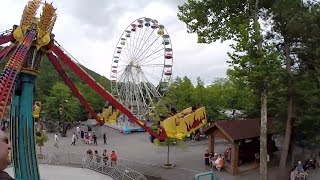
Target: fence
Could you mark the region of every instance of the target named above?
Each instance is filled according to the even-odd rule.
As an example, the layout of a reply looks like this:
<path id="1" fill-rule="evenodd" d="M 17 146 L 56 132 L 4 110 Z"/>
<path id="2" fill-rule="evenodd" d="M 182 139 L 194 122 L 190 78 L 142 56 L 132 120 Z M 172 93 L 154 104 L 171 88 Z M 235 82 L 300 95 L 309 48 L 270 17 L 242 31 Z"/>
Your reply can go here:
<path id="1" fill-rule="evenodd" d="M 143 175 L 119 163 L 115 164 L 109 164 L 109 162 L 104 163 L 100 158 L 97 159 L 88 157 L 84 157 L 82 167 L 85 168 L 86 168 L 102 173 L 111 177 L 117 180 L 147 180 Z"/>
<path id="2" fill-rule="evenodd" d="M 98 159 L 86 156 L 82 154 L 70 153 L 47 153 L 41 158 L 39 158 L 38 162 L 40 163 L 52 165 L 66 165 L 82 167 L 83 168 L 87 168 L 95 171 L 109 176 L 117 180 L 147 180 L 144 176 L 144 175 L 134 170 L 129 168 L 123 164 L 119 162 L 116 163 L 116 165 L 111 165 L 110 162 L 104 163 L 99 157 Z"/>
<path id="3" fill-rule="evenodd" d="M 42 158 L 38 158 L 38 163 L 48 164 L 51 165 L 60 165 L 73 166 L 82 167 L 80 166 L 84 163 L 82 161 L 84 156 L 83 154 L 71 153 L 66 153 L 61 152 L 57 153 L 48 153 L 44 154 Z"/>
<path id="4" fill-rule="evenodd" d="M 118 159 L 117 166 L 113 167 L 109 165 L 108 167 L 102 168 L 95 163 L 96 162 L 91 162 L 91 164 L 84 164 L 89 161 L 84 161 L 84 154 L 71 153 L 67 152 L 56 152 L 54 153 L 48 153 L 44 155 L 45 156 L 37 161 L 41 164 L 42 163 L 54 165 L 61 165 L 68 166 L 85 167 L 94 170 L 98 172 L 106 174 L 116 179 L 114 176 L 118 176 L 119 173 L 123 175 L 127 178 L 125 174 L 129 174 L 138 173 L 146 177 L 151 177 L 150 179 L 175 180 L 194 180 L 196 175 L 204 172 L 192 170 L 184 168 L 180 168 L 176 167 L 172 169 L 166 169 L 161 166 L 163 165 L 148 163 L 146 162 L 134 161 L 126 159 Z M 140 178 L 137 174 L 130 178 Z M 116 175 L 111 176 L 112 168 L 116 169 L 112 172 Z"/>

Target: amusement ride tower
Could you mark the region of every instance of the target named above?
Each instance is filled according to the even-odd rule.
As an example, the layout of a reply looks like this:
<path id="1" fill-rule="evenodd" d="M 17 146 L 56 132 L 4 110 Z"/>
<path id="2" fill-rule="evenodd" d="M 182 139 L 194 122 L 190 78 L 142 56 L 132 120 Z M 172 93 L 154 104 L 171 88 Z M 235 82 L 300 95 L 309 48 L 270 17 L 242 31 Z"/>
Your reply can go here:
<path id="1" fill-rule="evenodd" d="M 131 122 L 136 123 L 153 136 L 161 140 L 168 138 L 165 131 L 159 126 L 159 133 L 154 132 L 145 124 L 138 120 L 138 118 L 109 93 L 82 69 L 76 61 L 55 41 L 52 32 L 53 27 L 57 17 L 55 8 L 50 3 L 43 3 L 39 0 L 32 0 L 26 5 L 19 25 L 15 25 L 12 30 L 8 30 L 0 34 L 0 45 L 10 44 L 0 50 L 0 61 L 8 60 L 0 76 L 0 119 L 3 119 L 6 110 L 10 108 L 10 135 L 12 143 L 12 151 L 15 179 L 20 180 L 30 179 L 39 180 L 39 173 L 35 148 L 35 139 L 34 120 L 32 114 L 32 107 L 34 99 L 35 81 L 40 71 L 41 60 L 46 56 L 66 84 L 71 90 L 73 94 L 93 117 L 97 120 L 100 125 L 104 125 L 104 121 L 100 119 L 76 87 L 64 70 L 61 63 L 62 62 L 68 67 L 97 93 L 112 105 L 127 116 Z M 42 6 L 42 12 L 40 17 L 36 17 L 37 11 Z"/>

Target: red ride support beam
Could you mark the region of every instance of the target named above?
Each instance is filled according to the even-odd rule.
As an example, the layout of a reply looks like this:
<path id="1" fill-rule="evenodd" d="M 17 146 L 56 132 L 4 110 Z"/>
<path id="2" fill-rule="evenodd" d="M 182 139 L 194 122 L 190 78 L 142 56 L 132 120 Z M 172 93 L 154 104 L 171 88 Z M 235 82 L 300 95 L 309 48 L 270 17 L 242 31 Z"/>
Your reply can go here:
<path id="1" fill-rule="evenodd" d="M 7 35 L 1 36 L 0 37 L 0 45 L 2 45 L 3 44 L 14 40 L 14 38 L 12 34 Z"/>
<path id="2" fill-rule="evenodd" d="M 89 104 L 84 98 L 79 91 L 75 85 L 65 72 L 62 66 L 59 62 L 56 56 L 51 52 L 46 54 L 48 55 L 47 56 L 53 65 L 56 70 L 62 78 L 66 85 L 69 87 L 73 94 L 88 111 L 94 118 L 99 124 L 99 125 L 103 125 L 104 123 L 104 121 L 100 119 Z"/>
<path id="3" fill-rule="evenodd" d="M 1 50 L 0 51 L 0 63 L 4 57 L 13 49 L 15 49 L 15 47 L 13 46 L 9 46 L 11 45 L 7 46 Z"/>
<path id="4" fill-rule="evenodd" d="M 81 68 L 75 63 L 57 46 L 53 43 L 52 42 L 49 46 L 50 50 L 51 50 L 76 74 L 85 82 L 92 88 L 107 101 L 111 104 L 116 108 L 127 116 L 129 120 L 137 124 L 147 131 L 150 134 L 156 138 L 160 140 L 164 140 L 168 137 L 163 129 L 160 130 L 160 134 L 155 133 L 154 131 L 143 123 L 143 124 L 139 122 L 138 118 L 135 116 L 124 106 L 110 94 L 99 84 L 91 77 Z"/>

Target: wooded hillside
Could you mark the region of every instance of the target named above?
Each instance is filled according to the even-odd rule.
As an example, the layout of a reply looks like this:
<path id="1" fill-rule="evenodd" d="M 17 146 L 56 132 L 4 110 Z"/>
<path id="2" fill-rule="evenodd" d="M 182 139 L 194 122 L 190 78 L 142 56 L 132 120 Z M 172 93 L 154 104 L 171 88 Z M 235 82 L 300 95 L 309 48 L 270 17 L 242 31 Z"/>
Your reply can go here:
<path id="1" fill-rule="evenodd" d="M 65 108 L 66 112 L 66 121 L 74 121 L 83 120 L 87 119 L 88 114 L 86 110 L 82 107 L 76 98 L 72 95 L 71 91 L 64 83 L 62 79 L 58 74 L 49 60 L 45 56 L 41 64 L 40 73 L 36 81 L 35 98 L 36 101 L 40 101 L 42 104 L 42 113 L 45 119 L 54 121 L 59 119 L 58 109 L 61 103 L 66 100 L 68 101 Z M 105 105 L 105 101 L 87 85 L 82 82 L 72 71 L 65 66 L 63 66 L 66 72 L 79 89 L 80 91 L 95 111 L 101 111 L 104 105 Z M 106 77 L 102 76 L 95 72 L 84 67 L 82 67 L 85 71 L 107 90 L 110 91 L 110 81 Z M 0 69 L 4 69 L 3 68 L 8 59 L 4 59 L 0 64 Z"/>

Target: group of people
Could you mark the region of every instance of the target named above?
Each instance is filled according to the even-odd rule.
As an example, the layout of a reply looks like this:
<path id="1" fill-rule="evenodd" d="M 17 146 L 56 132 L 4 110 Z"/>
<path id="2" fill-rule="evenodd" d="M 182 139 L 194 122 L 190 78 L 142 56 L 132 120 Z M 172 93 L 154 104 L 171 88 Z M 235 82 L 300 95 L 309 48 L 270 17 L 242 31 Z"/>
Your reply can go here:
<path id="1" fill-rule="evenodd" d="M 291 180 L 305 179 L 308 174 L 308 170 L 312 168 L 313 169 L 317 168 L 315 167 L 320 167 L 320 151 L 317 156 L 312 155 L 308 158 L 304 164 L 303 165 L 301 161 L 298 161 L 298 164 L 291 170 L 290 177 Z"/>
<path id="2" fill-rule="evenodd" d="M 296 167 L 291 171 L 290 176 L 290 180 L 305 179 L 307 175 L 308 175 L 303 166 L 301 162 L 302 161 L 299 161 Z"/>
<path id="3" fill-rule="evenodd" d="M 86 144 L 93 145 L 91 144 L 96 145 L 98 144 L 97 141 L 97 136 L 95 132 L 87 132 L 81 131 L 80 135 L 83 143 Z"/>
<path id="4" fill-rule="evenodd" d="M 76 145 L 76 142 L 79 138 L 80 137 L 82 142 L 85 144 L 92 145 L 98 145 L 97 138 L 98 140 L 97 134 L 93 131 L 89 131 L 87 132 L 80 129 L 82 128 L 78 127 L 77 126 L 75 134 L 74 132 L 71 139 L 71 145 Z M 54 136 L 54 147 L 58 148 L 59 146 L 58 144 L 59 140 L 58 136 L 56 133 Z M 106 133 L 103 134 L 104 145 L 107 145 L 107 140 Z"/>
<path id="5" fill-rule="evenodd" d="M 99 164 L 109 165 L 110 164 L 111 166 L 115 166 L 117 162 L 118 158 L 118 156 L 114 150 L 111 152 L 110 157 L 108 154 L 106 148 L 101 155 L 99 154 L 98 150 L 94 150 L 94 152 L 90 149 L 88 149 L 86 153 L 86 159 L 90 161 L 91 162 L 95 162 Z"/>
<path id="6" fill-rule="evenodd" d="M 85 131 L 81 130 L 78 126 L 77 128 L 77 135 L 81 135 L 80 136 L 81 138 L 83 143 L 91 145 L 93 144 L 94 145 L 98 145 L 97 139 L 98 139 L 97 135 L 93 130 L 92 132 L 90 127 L 90 130 L 88 127 L 88 131 Z M 103 134 L 104 145 L 107 145 L 107 142 L 106 133 Z M 77 137 L 78 140 L 78 136 Z"/>
<path id="7" fill-rule="evenodd" d="M 225 163 L 224 157 L 220 154 L 219 155 L 216 153 L 209 152 L 207 149 L 204 155 L 205 165 L 213 169 L 214 168 L 215 168 L 219 171 L 224 167 L 224 163 Z"/>

